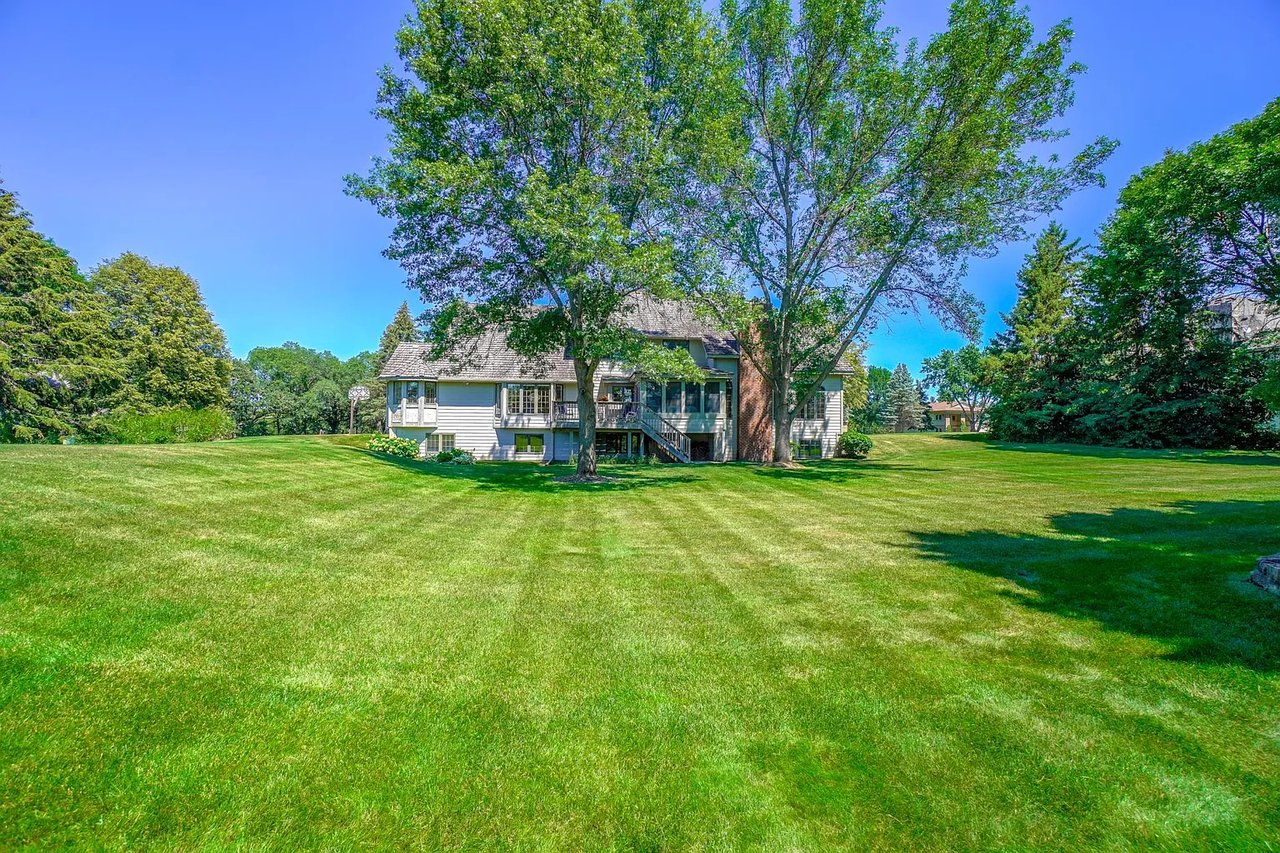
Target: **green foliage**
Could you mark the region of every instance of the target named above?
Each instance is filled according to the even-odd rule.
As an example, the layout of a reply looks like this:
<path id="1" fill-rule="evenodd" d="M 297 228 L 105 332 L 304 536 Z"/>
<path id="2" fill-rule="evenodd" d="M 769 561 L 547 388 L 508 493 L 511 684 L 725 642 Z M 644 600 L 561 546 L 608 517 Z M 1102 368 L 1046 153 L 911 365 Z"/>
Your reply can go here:
<path id="1" fill-rule="evenodd" d="M 587 475 L 595 471 L 593 378 L 600 361 L 637 355 L 643 342 L 627 323 L 628 300 L 638 293 L 670 290 L 672 247 L 663 233 L 664 203 L 680 182 L 675 153 L 693 144 L 723 103 L 710 97 L 722 67 L 712 29 L 696 4 L 683 0 L 585 0 L 423 0 L 398 36 L 404 75 L 385 71 L 379 113 L 391 126 L 391 157 L 377 163 L 370 177 L 350 179 L 350 189 L 397 222 L 388 255 L 401 263 L 430 306 L 431 338 L 441 352 L 455 349 L 485 326 L 505 330 L 509 346 L 531 359 L 567 350 L 576 365 L 581 415 L 579 469 Z"/>
<path id="2" fill-rule="evenodd" d="M 837 451 L 840 456 L 855 459 L 865 459 L 870 453 L 873 446 L 872 438 L 854 429 L 848 429 L 838 438 Z"/>
<path id="3" fill-rule="evenodd" d="M 934 388 L 939 400 L 957 403 L 964 412 L 970 431 L 979 431 L 984 426 L 986 411 L 993 399 L 993 386 L 997 363 L 994 357 L 985 353 L 972 343 L 957 350 L 945 350 L 923 362 L 924 384 Z"/>
<path id="4" fill-rule="evenodd" d="M 214 406 L 196 410 L 183 405 L 139 413 L 119 411 L 94 419 L 87 428 L 87 436 L 100 442 L 122 444 L 162 444 L 200 442 L 232 438 L 235 434 L 235 422 L 226 410 Z"/>
<path id="5" fill-rule="evenodd" d="M 443 464 L 462 465 L 471 465 L 475 463 L 475 456 L 470 452 L 461 448 L 449 448 L 441 451 L 434 456 L 433 461 Z"/>
<path id="6" fill-rule="evenodd" d="M 858 431 L 867 434 L 874 434 L 884 429 L 888 416 L 888 399 L 892 370 L 879 366 L 870 366 L 866 369 L 865 394 L 861 397 L 850 398 L 855 401 L 848 413 L 849 424 Z"/>
<path id="7" fill-rule="evenodd" d="M 1141 245 L 1153 251 L 1158 248 L 1167 264 L 1172 264 L 1208 291 L 1219 293 L 1243 289 L 1264 300 L 1280 303 L 1280 233 L 1275 224 L 1280 218 L 1280 97 L 1266 106 L 1262 113 L 1182 152 L 1173 152 L 1131 181 L 1111 230 L 1136 235 L 1146 229 Z"/>
<path id="8" fill-rule="evenodd" d="M 359 409 L 358 430 L 371 431 L 381 428 L 385 410 L 384 387 L 372 378 L 377 369 L 376 353 L 364 352 L 344 361 L 327 351 L 312 350 L 294 342 L 287 342 L 281 346 L 254 348 L 244 361 L 237 361 L 233 369 L 230 388 L 232 409 L 241 434 L 300 434 L 344 431 L 349 419 L 349 389 L 358 383 L 370 388 L 370 399 Z"/>
<path id="9" fill-rule="evenodd" d="M 1263 352 L 1230 341 L 1216 329 L 1206 306 L 1225 290 L 1245 288 L 1263 295 L 1273 294 L 1276 268 L 1266 228 L 1250 234 L 1250 224 L 1280 216 L 1280 175 L 1276 131 L 1280 131 L 1280 104 L 1277 100 L 1257 119 L 1239 124 L 1210 141 L 1170 155 L 1135 176 L 1122 191 L 1118 209 L 1102 229 L 1099 251 L 1084 280 L 1088 361 L 1074 406 L 1077 433 L 1087 440 L 1128 446 L 1249 447 L 1272 440 L 1259 429 L 1268 416 L 1266 406 L 1251 393 L 1267 374 Z M 1262 184 L 1255 188 L 1237 183 L 1244 178 Z"/>
<path id="10" fill-rule="evenodd" d="M 127 381 L 118 404 L 134 408 L 184 406 L 195 408 L 226 405 L 232 364 L 223 333 L 204 304 L 197 283 L 179 268 L 157 265 L 136 254 L 127 253 L 94 269 L 89 282 L 107 301 L 111 335 L 120 354 L 120 364 Z"/>
<path id="11" fill-rule="evenodd" d="M 893 432 L 904 432 L 921 429 L 924 407 L 921 402 L 921 391 L 905 364 L 899 363 L 891 375 L 886 401 L 886 427 Z"/>
<path id="12" fill-rule="evenodd" d="M 1067 59 L 1073 33 L 1065 22 L 1054 26 L 1037 42 L 1031 21 L 1014 0 L 960 0 L 952 4 L 947 28 L 924 45 L 897 42 L 897 31 L 883 25 L 876 0 L 752 0 L 724 4 L 724 26 L 736 63 L 742 162 L 725 167 L 725 150 L 717 147 L 683 194 L 684 215 L 676 222 L 689 289 L 723 313 L 732 329 L 754 320 L 762 334 L 747 352 L 768 378 L 774 397 L 775 456 L 783 456 L 795 411 L 880 315 L 922 303 L 948 327 L 976 335 L 978 302 L 961 287 L 967 257 L 989 255 L 999 244 L 1022 237 L 1026 223 L 1055 209 L 1076 188 L 1101 182 L 1099 167 L 1114 145 L 1100 138 L 1067 163 L 1040 159 L 1029 152 L 1060 140 L 1066 132 L 1053 126 L 1072 103 L 1074 79 L 1083 68 Z M 723 275 L 707 275 L 707 254 L 718 258 Z M 796 379 L 803 390 L 788 404 Z"/>
<path id="13" fill-rule="evenodd" d="M 117 355 L 108 334 L 108 319 L 104 300 L 89 287 L 68 254 L 34 229 L 28 213 L 20 207 L 15 196 L 0 186 L 0 440 L 53 441 L 76 432 L 94 412 L 108 405 L 123 383 Z"/>
<path id="14" fill-rule="evenodd" d="M 1085 310 L 1080 289 L 1087 264 L 1078 240 L 1071 240 L 1063 227 L 1053 223 L 1039 236 L 1017 275 L 1018 299 L 1010 313 L 1002 317 L 1009 328 L 993 341 L 992 387 L 998 400 L 989 412 L 991 430 L 996 437 L 1019 441 L 1039 441 L 1068 435 L 1073 390 L 1082 379 L 1078 358 L 1084 346 L 1079 325 Z"/>
<path id="15" fill-rule="evenodd" d="M 1241 289 L 1265 296 L 1274 292 L 1275 273 L 1270 231 L 1254 227 L 1278 216 L 1276 136 L 1261 131 L 1280 128 L 1280 100 L 1259 116 L 1185 152 L 1173 152 L 1129 181 L 1120 196 L 1119 207 L 1104 226 L 1096 255 L 1085 263 L 1060 229 L 1045 232 L 1020 275 L 1020 299 L 1008 320 L 1012 329 L 996 341 L 1000 362 L 996 385 L 1002 401 L 992 412 L 993 429 L 999 437 L 1023 440 L 1057 440 L 1141 447 L 1254 447 L 1272 444 L 1276 437 L 1264 428 L 1270 355 L 1260 342 L 1237 344 L 1221 332 L 1208 308 L 1213 299 Z"/>
<path id="16" fill-rule="evenodd" d="M 379 434 L 371 437 L 368 443 L 368 450 L 406 458 L 417 458 L 420 448 L 418 443 L 410 439 L 393 437 Z"/>
<path id="17" fill-rule="evenodd" d="M 404 301 L 398 309 L 392 320 L 383 331 L 376 357 L 375 372 L 383 367 L 388 359 L 400 343 L 415 342 L 423 340 L 422 335 L 409 310 L 408 302 Z"/>

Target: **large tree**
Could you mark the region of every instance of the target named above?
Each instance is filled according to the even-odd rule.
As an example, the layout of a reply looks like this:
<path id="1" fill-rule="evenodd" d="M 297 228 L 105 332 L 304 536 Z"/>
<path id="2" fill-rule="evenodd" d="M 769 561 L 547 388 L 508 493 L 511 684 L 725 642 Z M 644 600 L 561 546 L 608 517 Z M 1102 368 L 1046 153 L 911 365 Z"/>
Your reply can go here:
<path id="1" fill-rule="evenodd" d="M 136 408 L 184 406 L 195 408 L 227 405 L 232 363 L 224 335 L 204 303 L 197 282 L 179 268 L 155 264 L 135 253 L 126 253 L 95 268 L 90 278 L 91 285 L 107 299 L 111 331 L 121 355 L 121 365 L 128 383 L 120 405 Z"/>
<path id="2" fill-rule="evenodd" d="M 1207 291 L 1219 294 L 1243 290 L 1256 297 L 1280 303 L 1280 98 L 1268 104 L 1259 116 L 1236 124 L 1218 135 L 1183 152 L 1172 152 L 1154 166 L 1143 172 L 1143 184 L 1149 189 L 1141 200 L 1141 210 L 1134 208 L 1135 197 L 1129 205 L 1137 216 L 1148 217 L 1152 227 L 1166 228 L 1179 235 L 1189 272 L 1202 281 Z"/>
<path id="3" fill-rule="evenodd" d="M 886 413 L 886 424 L 892 432 L 905 432 L 918 429 L 922 426 L 922 420 L 925 408 L 922 402 L 921 390 L 913 378 L 908 367 L 900 362 L 891 375 L 885 407 Z"/>
<path id="4" fill-rule="evenodd" d="M 661 292 L 670 286 L 672 252 L 659 223 L 679 177 L 677 152 L 705 146 L 699 136 L 715 132 L 728 81 L 713 32 L 696 3 L 685 0 L 422 0 L 397 39 L 404 73 L 384 72 L 379 113 L 391 126 L 391 154 L 364 179 L 352 179 L 350 188 L 397 222 L 388 256 L 400 261 L 428 304 L 433 339 L 441 351 L 453 349 L 485 327 L 502 329 L 511 347 L 532 360 L 567 351 L 573 362 L 578 390 L 579 428 L 578 476 L 595 477 L 595 374 L 602 360 L 641 360 L 645 345 L 627 324 L 627 307 L 638 292 Z"/>
<path id="5" fill-rule="evenodd" d="M 1071 239 L 1065 229 L 1054 222 L 1038 237 L 1017 275 L 1017 301 L 1009 313 L 1001 316 L 1008 329 L 996 336 L 991 347 L 994 354 L 993 390 L 998 400 L 989 411 L 992 433 L 1005 440 L 1036 441 L 1067 435 L 1075 387 L 1082 381 L 1081 356 L 1084 345 L 1078 332 L 1083 310 L 1080 287 L 1088 263 L 1078 239 Z"/>
<path id="6" fill-rule="evenodd" d="M 121 381 L 115 350 L 107 334 L 108 322 L 103 300 L 90 289 L 71 256 L 33 228 L 32 220 L 13 194 L 0 186 L 0 439 L 53 440 L 76 432 L 119 388 Z"/>
<path id="7" fill-rule="evenodd" d="M 1199 172 L 1180 173 L 1183 155 L 1175 153 L 1131 179 L 1121 193 L 1118 208 L 1101 230 L 1098 250 L 1083 279 L 1085 382 L 1079 384 L 1072 408 L 1080 438 L 1092 442 L 1127 445 L 1224 447 L 1257 443 L 1259 425 L 1267 416 L 1266 407 L 1250 392 L 1265 378 L 1265 353 L 1234 343 L 1218 326 L 1208 304 L 1233 285 L 1222 278 L 1216 265 L 1205 261 L 1205 235 L 1198 225 L 1180 214 L 1181 205 L 1170 205 L 1184 190 L 1169 183 L 1175 175 L 1194 182 Z"/>
<path id="8" fill-rule="evenodd" d="M 772 388 L 775 462 L 789 462 L 791 421 L 842 358 L 884 313 L 925 305 L 949 327 L 976 333 L 976 301 L 960 287 L 966 258 L 990 254 L 1001 243 L 1022 238 L 1027 222 L 1052 210 L 1075 188 L 1102 181 L 1097 168 L 1113 144 L 1100 138 L 1066 163 L 1033 155 L 1066 134 L 1053 126 L 1073 101 L 1073 79 L 1083 68 L 1066 60 L 1073 30 L 1061 22 L 1037 42 L 1029 17 L 1013 0 L 954 0 L 947 28 L 923 47 L 896 42 L 895 31 L 882 25 L 878 0 L 752 0 L 724 3 L 725 26 L 739 70 L 738 91 L 747 156 L 741 165 L 726 167 L 720 151 L 686 196 L 687 214 L 678 220 L 689 287 L 729 324 L 759 324 L 761 345 L 747 351 Z M 718 257 L 726 276 L 706 276 L 708 251 Z"/>
<path id="9" fill-rule="evenodd" d="M 934 388 L 938 399 L 956 403 L 964 414 L 970 431 L 980 431 L 985 423 L 986 413 L 994 398 L 993 381 L 995 367 L 993 358 L 973 344 L 968 344 L 957 350 L 944 350 L 936 356 L 925 359 L 923 363 L 924 384 Z"/>

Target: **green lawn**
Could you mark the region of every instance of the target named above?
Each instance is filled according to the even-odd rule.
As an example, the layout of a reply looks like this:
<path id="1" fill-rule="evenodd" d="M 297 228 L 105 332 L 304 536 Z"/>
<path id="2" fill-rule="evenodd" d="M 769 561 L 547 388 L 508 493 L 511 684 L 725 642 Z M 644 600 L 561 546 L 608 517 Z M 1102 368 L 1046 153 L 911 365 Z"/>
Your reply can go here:
<path id="1" fill-rule="evenodd" d="M 625 467 L 617 484 L 583 489 L 551 482 L 563 469 L 510 465 L 451 468 L 394 461 L 325 439 L 262 439 L 179 447 L 0 447 L 0 848 L 93 843 L 108 846 L 679 848 L 1277 848 L 1280 844 L 1280 601 L 1243 582 L 1258 554 L 1280 551 L 1280 457 L 1008 447 L 957 437 L 881 437 L 871 460 L 780 471 L 741 466 Z"/>

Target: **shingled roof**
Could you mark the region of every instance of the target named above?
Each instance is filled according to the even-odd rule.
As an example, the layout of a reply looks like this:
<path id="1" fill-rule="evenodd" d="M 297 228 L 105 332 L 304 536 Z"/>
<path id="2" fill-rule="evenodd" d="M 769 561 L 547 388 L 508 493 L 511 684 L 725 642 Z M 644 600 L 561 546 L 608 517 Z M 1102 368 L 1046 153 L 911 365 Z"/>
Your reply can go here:
<path id="1" fill-rule="evenodd" d="M 379 375 L 379 379 L 431 379 L 446 378 L 461 381 L 514 381 L 535 380 L 565 382 L 575 382 L 575 375 L 572 361 L 564 353 L 538 361 L 531 361 L 507 347 L 505 331 L 488 330 L 462 351 L 449 358 L 431 359 L 431 345 L 423 343 L 402 343 L 397 346 Z"/>
<path id="2" fill-rule="evenodd" d="M 489 330 L 477 338 L 462 351 L 444 359 L 431 359 L 431 345 L 421 343 L 403 343 L 398 345 L 379 375 L 380 379 L 447 379 L 459 381 L 537 381 L 574 382 L 575 378 L 572 360 L 564 352 L 539 360 L 529 360 L 508 348 L 503 330 Z M 733 335 L 699 318 L 689 304 L 670 300 L 636 298 L 623 309 L 629 313 L 632 327 L 647 337 L 658 339 L 701 339 L 708 356 L 716 358 L 739 358 L 739 344 Z M 846 362 L 836 373 L 851 373 L 851 366 Z"/>

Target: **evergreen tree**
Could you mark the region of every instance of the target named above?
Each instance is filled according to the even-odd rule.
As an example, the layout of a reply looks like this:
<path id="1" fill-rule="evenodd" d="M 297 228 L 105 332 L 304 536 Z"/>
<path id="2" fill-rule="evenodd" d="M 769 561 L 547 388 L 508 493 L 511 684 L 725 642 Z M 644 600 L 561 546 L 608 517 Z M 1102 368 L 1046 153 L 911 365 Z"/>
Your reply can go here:
<path id="1" fill-rule="evenodd" d="M 920 428 L 925 408 L 921 401 L 922 390 L 912 377 L 907 365 L 899 363 L 890 378 L 887 400 L 887 422 L 892 432 L 906 432 Z"/>
<path id="2" fill-rule="evenodd" d="M 1007 440 L 1034 441 L 1065 438 L 1074 433 L 1071 414 L 1077 387 L 1083 380 L 1079 358 L 1084 343 L 1076 326 L 1086 307 L 1081 302 L 1081 281 L 1088 263 L 1078 240 L 1070 239 L 1065 229 L 1054 222 L 1039 236 L 1017 275 L 1018 299 L 1011 311 L 1001 317 L 1009 328 L 993 340 L 993 391 L 998 399 L 989 412 L 990 427 L 994 435 Z"/>
<path id="3" fill-rule="evenodd" d="M 97 267 L 91 275 L 91 283 L 107 300 L 112 335 L 121 353 L 122 367 L 128 383 L 119 402 L 125 407 L 141 409 L 182 405 L 197 408 L 227 405 L 232 364 L 225 337 L 202 300 L 197 283 L 181 269 L 154 264 L 138 254 L 126 253 Z"/>
<path id="4" fill-rule="evenodd" d="M 34 229 L 32 221 L 15 196 L 0 186 L 0 440 L 52 440 L 76 432 L 120 384 L 121 379 L 107 333 L 107 318 L 102 300 L 92 292 L 68 254 Z"/>
<path id="5" fill-rule="evenodd" d="M 378 369 L 382 368 L 398 344 L 408 342 L 417 342 L 423 340 L 421 333 L 409 310 L 408 302 L 404 300 L 392 319 L 382 334 L 377 355 Z"/>

